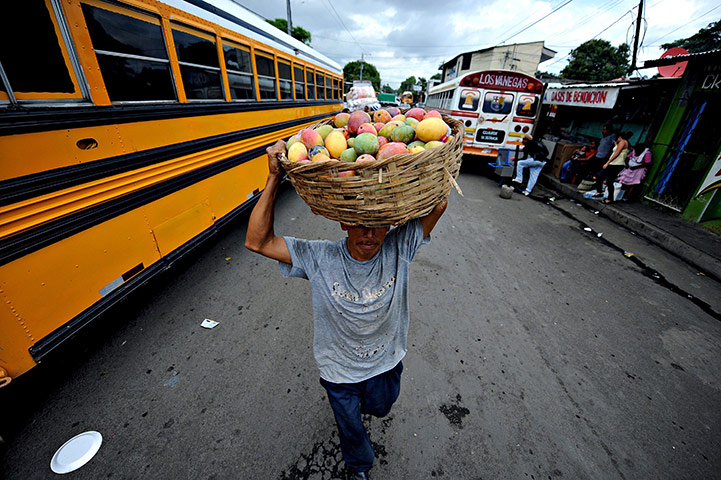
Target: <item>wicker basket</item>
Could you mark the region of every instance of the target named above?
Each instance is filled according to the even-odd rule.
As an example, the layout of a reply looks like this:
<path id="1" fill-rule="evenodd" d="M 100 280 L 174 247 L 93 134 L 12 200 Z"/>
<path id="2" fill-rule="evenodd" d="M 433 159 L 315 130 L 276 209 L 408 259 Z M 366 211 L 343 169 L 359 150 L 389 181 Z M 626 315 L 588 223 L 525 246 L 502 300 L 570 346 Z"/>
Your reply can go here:
<path id="1" fill-rule="evenodd" d="M 281 163 L 296 191 L 315 213 L 347 225 L 377 227 L 402 224 L 412 219 L 426 215 L 443 199 L 448 195 L 453 186 L 462 194 L 455 181 L 460 169 L 464 128 L 463 123 L 444 115 L 443 119 L 451 128 L 453 137 L 443 146 L 417 153 L 399 154 L 386 159 L 359 163 L 335 160 L 305 163 L 291 163 L 283 155 Z M 314 125 L 332 124 L 332 118 Z"/>

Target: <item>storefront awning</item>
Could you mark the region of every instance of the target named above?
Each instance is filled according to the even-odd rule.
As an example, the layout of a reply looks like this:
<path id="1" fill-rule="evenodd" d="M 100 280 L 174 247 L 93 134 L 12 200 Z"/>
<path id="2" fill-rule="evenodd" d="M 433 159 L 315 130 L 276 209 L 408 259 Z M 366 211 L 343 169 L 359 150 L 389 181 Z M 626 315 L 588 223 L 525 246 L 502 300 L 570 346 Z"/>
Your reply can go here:
<path id="1" fill-rule="evenodd" d="M 571 85 L 553 84 L 549 84 L 545 93 L 543 103 L 548 104 L 594 108 L 612 109 L 615 105 L 621 88 L 629 83 L 614 83 L 612 84 L 577 84 Z"/>

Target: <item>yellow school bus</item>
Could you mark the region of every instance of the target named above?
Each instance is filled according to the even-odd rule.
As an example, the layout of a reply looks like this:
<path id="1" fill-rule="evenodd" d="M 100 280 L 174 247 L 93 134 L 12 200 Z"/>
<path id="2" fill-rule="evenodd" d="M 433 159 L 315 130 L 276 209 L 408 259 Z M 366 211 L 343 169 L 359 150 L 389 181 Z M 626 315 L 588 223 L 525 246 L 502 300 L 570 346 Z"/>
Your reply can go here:
<path id="1" fill-rule="evenodd" d="M 342 109 L 343 71 L 337 63 L 290 37 L 230 0 L 25 0 L 2 4 L 4 25 L 0 35 L 0 293 L 3 306 L 0 315 L 0 386 L 27 371 L 84 326 L 164 270 L 256 201 L 268 175 L 264 148 Z"/>

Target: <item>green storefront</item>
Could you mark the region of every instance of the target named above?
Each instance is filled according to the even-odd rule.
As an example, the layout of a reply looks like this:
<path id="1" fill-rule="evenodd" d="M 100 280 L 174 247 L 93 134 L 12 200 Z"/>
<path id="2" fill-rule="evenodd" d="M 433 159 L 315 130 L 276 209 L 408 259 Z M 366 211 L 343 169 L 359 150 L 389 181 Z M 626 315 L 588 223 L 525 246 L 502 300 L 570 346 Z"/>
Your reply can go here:
<path id="1" fill-rule="evenodd" d="M 646 179 L 643 194 L 645 199 L 678 212 L 685 218 L 721 234 L 721 50 L 711 52 L 671 57 L 645 62 L 644 68 L 657 67 L 687 61 L 684 73 L 653 141 L 652 152 L 654 161 Z"/>

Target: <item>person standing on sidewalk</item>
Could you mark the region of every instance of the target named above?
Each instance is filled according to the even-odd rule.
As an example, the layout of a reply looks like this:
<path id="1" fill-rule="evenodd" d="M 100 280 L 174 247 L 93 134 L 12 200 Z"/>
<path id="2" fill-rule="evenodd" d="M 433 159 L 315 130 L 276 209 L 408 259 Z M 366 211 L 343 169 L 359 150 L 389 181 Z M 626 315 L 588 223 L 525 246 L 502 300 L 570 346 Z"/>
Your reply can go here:
<path id="1" fill-rule="evenodd" d="M 606 182 L 608 191 L 608 196 L 602 201 L 607 204 L 613 203 L 615 195 L 615 190 L 614 183 L 618 175 L 624 168 L 626 164 L 626 159 L 631 147 L 629 142 L 632 132 L 625 132 L 618 135 L 612 155 L 604 164 L 601 171 L 597 174 L 596 193 L 595 197 L 603 197 L 603 183 Z"/>
<path id="2" fill-rule="evenodd" d="M 591 162 L 590 169 L 590 173 L 594 173 L 600 170 L 612 153 L 617 136 L 612 125 L 606 123 L 602 128 L 602 137 L 598 144 L 597 152 L 593 157 L 588 160 Z"/>
<path id="3" fill-rule="evenodd" d="M 341 225 L 348 237 L 335 242 L 322 240 L 311 241 L 289 237 L 277 237 L 274 232 L 274 203 L 283 174 L 277 156 L 285 152 L 285 142 L 279 141 L 267 150 L 269 171 L 265 188 L 249 219 L 245 246 L 252 251 L 278 261 L 282 276 L 308 279 L 311 284 L 314 324 L 314 355 L 320 371 L 320 383 L 326 390 L 338 429 L 341 447 L 349 478 L 356 480 L 365 480 L 374 461 L 373 448 L 362 421 L 362 414 L 386 417 L 399 395 L 403 359 L 407 351 L 407 337 L 410 319 L 409 308 L 409 266 L 420 246 L 430 241 L 430 233 L 447 207 L 447 200 L 441 201 L 428 215 L 392 229 Z"/>
<path id="4" fill-rule="evenodd" d="M 529 180 L 523 194 L 527 196 L 531 193 L 537 181 L 541 171 L 547 162 L 548 150 L 540 141 L 534 140 L 530 134 L 524 134 L 522 139 L 524 159 L 516 161 L 516 175 L 512 182 L 521 184 L 523 181 L 523 172 L 524 168 L 529 168 Z"/>

